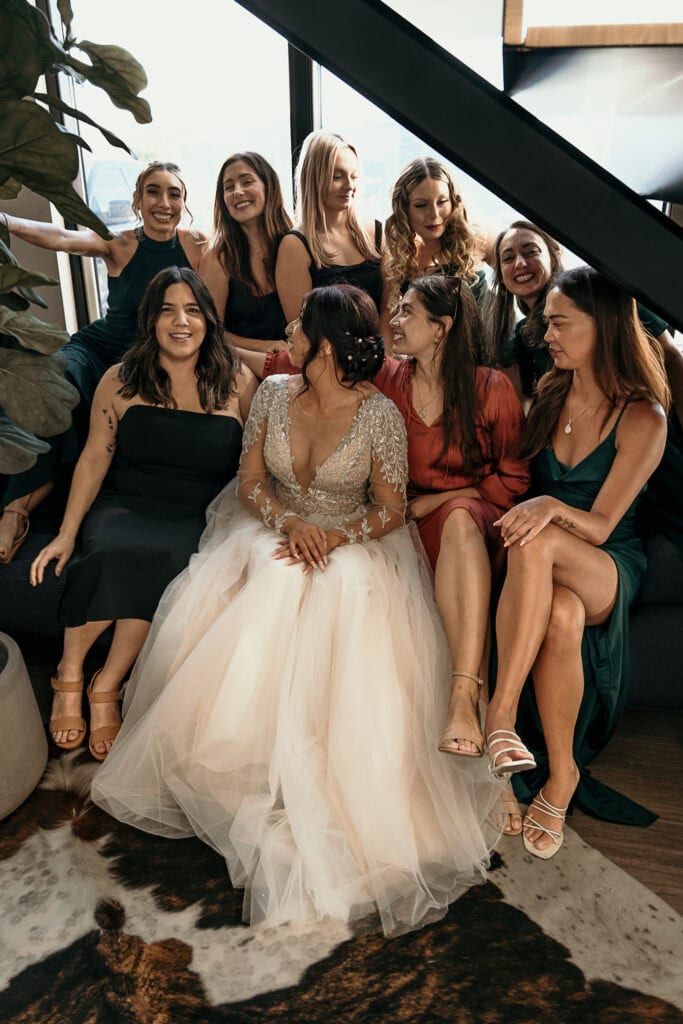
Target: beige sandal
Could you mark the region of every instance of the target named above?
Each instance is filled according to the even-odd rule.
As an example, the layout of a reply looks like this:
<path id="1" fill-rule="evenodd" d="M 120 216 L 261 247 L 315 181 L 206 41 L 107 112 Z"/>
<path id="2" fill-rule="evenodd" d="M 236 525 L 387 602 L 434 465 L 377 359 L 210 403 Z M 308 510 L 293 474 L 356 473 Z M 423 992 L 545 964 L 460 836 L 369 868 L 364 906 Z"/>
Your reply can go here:
<path id="1" fill-rule="evenodd" d="M 86 733 L 86 722 L 82 717 L 70 716 L 62 716 L 55 718 L 50 717 L 49 730 L 53 741 L 59 749 L 69 750 L 74 749 L 83 743 Z M 56 676 L 51 678 L 52 691 L 70 693 L 82 693 L 83 687 L 83 679 L 76 681 L 63 681 Z M 54 739 L 54 733 L 76 730 L 81 734 L 73 740 L 60 742 Z"/>
<path id="2" fill-rule="evenodd" d="M 114 725 L 103 726 L 90 731 L 89 744 L 89 751 L 96 760 L 102 762 L 107 757 L 108 751 L 101 752 L 94 749 L 94 743 L 103 742 L 115 739 L 121 728 L 121 723 Z M 87 689 L 87 695 L 90 706 L 95 703 L 112 703 L 120 700 L 122 693 L 121 689 L 114 691 L 94 691 L 93 688 L 95 680 L 102 670 L 100 669 L 95 672 Z"/>
<path id="3" fill-rule="evenodd" d="M 478 735 L 471 735 L 471 728 L 465 725 L 463 727 L 449 728 L 447 732 L 443 735 L 438 747 L 441 752 L 454 755 L 479 758 L 483 756 L 484 744 L 484 737 L 480 730 Z M 483 685 L 483 679 L 468 672 L 455 670 L 451 673 L 451 677 L 456 676 L 465 677 L 477 683 L 480 689 Z M 463 750 L 449 745 L 462 740 L 472 742 L 477 749 L 473 751 Z M 476 705 L 474 711 L 476 715 Z"/>
<path id="4" fill-rule="evenodd" d="M 11 509 L 5 509 L 3 514 L 13 514 L 20 518 L 20 532 L 10 544 L 5 555 L 0 555 L 0 564 L 8 564 L 12 562 L 18 551 L 26 539 L 29 531 L 29 518 L 27 514 Z"/>

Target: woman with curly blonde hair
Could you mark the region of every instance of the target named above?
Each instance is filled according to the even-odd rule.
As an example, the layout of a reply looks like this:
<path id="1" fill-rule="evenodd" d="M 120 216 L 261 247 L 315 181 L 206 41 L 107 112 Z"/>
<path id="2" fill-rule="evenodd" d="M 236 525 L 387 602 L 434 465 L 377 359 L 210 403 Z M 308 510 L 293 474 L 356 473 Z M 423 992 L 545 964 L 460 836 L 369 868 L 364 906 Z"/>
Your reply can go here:
<path id="1" fill-rule="evenodd" d="M 391 312 L 399 301 L 402 285 L 407 281 L 434 274 L 466 279 L 480 305 L 487 288 L 484 272 L 475 270 L 484 242 L 468 222 L 463 200 L 445 166 L 433 157 L 413 159 L 398 177 L 391 194 L 392 212 L 386 223 L 383 268 L 384 285 L 382 311 L 382 324 L 386 337 L 390 336 L 389 323 Z"/>
<path id="2" fill-rule="evenodd" d="M 382 298 L 382 280 L 380 261 L 382 226 L 379 220 L 363 227 L 354 208 L 360 173 L 358 157 L 355 147 L 337 133 L 324 130 L 310 133 L 304 141 L 295 174 L 297 227 L 285 235 L 279 247 L 275 271 L 276 286 L 286 318 L 291 322 L 299 316 L 304 297 L 311 289 L 332 284 L 352 284 L 369 293 L 379 312 Z"/>

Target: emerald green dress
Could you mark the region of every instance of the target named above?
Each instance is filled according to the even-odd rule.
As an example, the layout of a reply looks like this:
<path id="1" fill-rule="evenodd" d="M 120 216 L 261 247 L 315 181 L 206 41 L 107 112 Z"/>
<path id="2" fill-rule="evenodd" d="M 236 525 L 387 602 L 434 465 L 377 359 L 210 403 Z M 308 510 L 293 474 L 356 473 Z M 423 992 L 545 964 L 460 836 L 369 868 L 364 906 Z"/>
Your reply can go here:
<path id="1" fill-rule="evenodd" d="M 655 815 L 591 777 L 585 766 L 607 745 L 626 705 L 629 674 L 629 609 L 637 595 L 645 573 L 646 561 L 641 542 L 635 531 L 636 498 L 601 548 L 614 560 L 618 574 L 618 590 L 614 609 L 605 624 L 585 627 L 581 651 L 584 674 L 584 694 L 574 735 L 574 756 L 582 775 L 574 799 L 584 811 L 604 820 L 636 825 L 647 825 L 656 819 Z M 551 445 L 532 460 L 533 493 L 549 495 L 577 509 L 590 510 L 612 466 L 616 454 L 615 437 L 622 410 L 611 432 L 591 453 L 573 467 L 560 463 Z M 530 677 L 523 691 L 517 721 L 518 733 L 533 752 L 537 769 L 512 776 L 515 793 L 522 802 L 529 802 L 548 777 L 548 759 Z"/>

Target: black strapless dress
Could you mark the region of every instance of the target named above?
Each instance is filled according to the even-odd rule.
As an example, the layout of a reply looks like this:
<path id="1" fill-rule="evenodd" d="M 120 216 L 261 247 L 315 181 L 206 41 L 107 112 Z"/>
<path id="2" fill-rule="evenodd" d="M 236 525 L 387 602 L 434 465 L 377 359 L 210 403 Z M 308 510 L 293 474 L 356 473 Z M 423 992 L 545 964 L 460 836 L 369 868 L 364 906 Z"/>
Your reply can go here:
<path id="1" fill-rule="evenodd" d="M 166 585 L 185 568 L 196 548 L 205 525 L 205 507 L 236 474 L 240 458 L 242 429 L 236 418 L 140 405 L 129 407 L 119 423 L 116 454 L 103 488 L 83 521 L 75 554 L 68 565 L 59 615 L 61 626 L 72 627 L 95 621 L 135 618 L 151 621 Z"/>

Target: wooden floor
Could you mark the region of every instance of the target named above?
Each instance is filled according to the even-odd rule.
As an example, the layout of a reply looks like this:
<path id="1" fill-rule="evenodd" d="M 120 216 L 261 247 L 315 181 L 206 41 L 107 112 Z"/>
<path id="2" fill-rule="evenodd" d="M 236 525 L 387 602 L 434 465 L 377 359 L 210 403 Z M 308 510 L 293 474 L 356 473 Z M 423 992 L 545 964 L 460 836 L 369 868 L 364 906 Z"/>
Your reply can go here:
<path id="1" fill-rule="evenodd" d="M 603 822 L 576 810 L 569 822 L 583 839 L 664 899 L 683 915 L 683 712 L 627 710 L 609 745 L 591 765 L 591 773 L 603 782 L 642 804 L 660 816 L 654 824 L 645 829 Z"/>
<path id="2" fill-rule="evenodd" d="M 683 712 L 639 710 L 627 710 L 608 748 L 591 764 L 591 771 L 597 778 L 658 814 L 660 818 L 646 829 L 607 823 L 588 816 L 578 810 L 571 815 L 570 824 L 585 840 L 664 899 L 683 915 Z M 27 644 L 21 644 L 44 720 L 48 718 L 51 699 L 49 679 L 59 655 L 57 643 L 38 650 Z M 86 664 L 86 678 L 102 663 L 101 655 L 94 653 Z"/>

